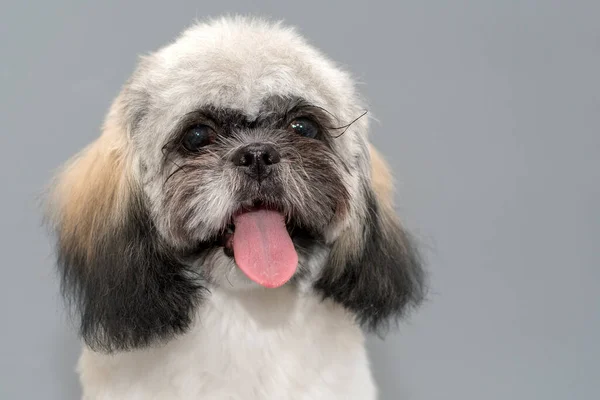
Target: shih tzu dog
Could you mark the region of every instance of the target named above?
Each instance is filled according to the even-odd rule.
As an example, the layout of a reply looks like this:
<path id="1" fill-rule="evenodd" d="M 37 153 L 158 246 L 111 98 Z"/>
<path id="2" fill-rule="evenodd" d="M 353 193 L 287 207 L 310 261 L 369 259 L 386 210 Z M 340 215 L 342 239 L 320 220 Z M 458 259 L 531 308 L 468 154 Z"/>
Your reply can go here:
<path id="1" fill-rule="evenodd" d="M 108 111 L 101 136 L 66 165 L 51 186 L 49 221 L 57 240 L 57 255 L 63 290 L 76 312 L 85 345 L 78 366 L 84 399 L 361 399 L 375 399 L 376 391 L 364 345 L 363 330 L 377 331 L 398 320 L 423 299 L 424 275 L 416 249 L 395 215 L 390 173 L 380 155 L 369 143 L 367 118 L 351 77 L 308 44 L 293 29 L 265 20 L 232 16 L 192 26 L 170 45 L 144 57 Z"/>

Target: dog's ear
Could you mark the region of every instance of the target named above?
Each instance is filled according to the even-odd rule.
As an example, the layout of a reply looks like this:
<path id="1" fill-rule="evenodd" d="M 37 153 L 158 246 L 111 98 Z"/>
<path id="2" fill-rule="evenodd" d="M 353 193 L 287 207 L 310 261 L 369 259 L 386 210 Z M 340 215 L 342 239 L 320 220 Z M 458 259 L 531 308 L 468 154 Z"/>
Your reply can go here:
<path id="1" fill-rule="evenodd" d="M 126 128 L 121 121 L 122 112 L 115 105 L 108 117 L 101 136 L 66 165 L 50 188 L 48 222 L 56 236 L 58 264 L 62 280 L 62 290 L 77 312 L 80 322 L 80 333 L 89 347 L 95 350 L 108 352 L 148 346 L 182 332 L 190 325 L 194 308 L 202 293 L 202 288 L 172 250 L 159 239 L 148 212 L 142 192 L 134 177 Z"/>
<path id="2" fill-rule="evenodd" d="M 418 251 L 409 234 L 403 229 L 394 210 L 392 177 L 384 160 L 374 148 L 370 146 L 371 174 L 370 182 L 364 184 L 365 213 L 360 222 L 341 234 L 332 247 L 328 262 L 314 287 L 326 297 L 339 303 L 355 314 L 361 325 L 370 330 L 376 330 L 403 316 L 407 309 L 418 305 L 424 297 L 425 287 L 424 273 Z"/>

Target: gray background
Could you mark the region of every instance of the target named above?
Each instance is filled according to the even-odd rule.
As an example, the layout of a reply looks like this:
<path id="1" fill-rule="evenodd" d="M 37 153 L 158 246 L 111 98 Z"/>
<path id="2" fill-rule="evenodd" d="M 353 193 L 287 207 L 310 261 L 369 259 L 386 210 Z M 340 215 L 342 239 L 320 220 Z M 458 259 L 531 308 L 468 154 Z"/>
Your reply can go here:
<path id="1" fill-rule="evenodd" d="M 427 252 L 432 282 L 431 300 L 396 333 L 383 341 L 371 337 L 369 347 L 383 399 L 600 399 L 600 311 L 600 251 L 596 249 L 600 235 L 600 1 L 526 1 L 380 2 L 186 1 L 47 1 L 2 3 L 0 15 L 0 172 L 2 176 L 0 302 L 0 399 L 77 399 L 79 390 L 73 369 L 79 349 L 76 337 L 66 324 L 55 280 L 50 245 L 41 227 L 36 198 L 56 167 L 98 135 L 98 128 L 109 103 L 134 67 L 136 55 L 166 44 L 195 17 L 215 16 L 225 12 L 267 14 L 297 25 L 313 43 L 356 74 L 379 122 L 373 126 L 373 139 L 390 161 L 399 179 L 399 209 L 409 227 L 419 235 Z"/>

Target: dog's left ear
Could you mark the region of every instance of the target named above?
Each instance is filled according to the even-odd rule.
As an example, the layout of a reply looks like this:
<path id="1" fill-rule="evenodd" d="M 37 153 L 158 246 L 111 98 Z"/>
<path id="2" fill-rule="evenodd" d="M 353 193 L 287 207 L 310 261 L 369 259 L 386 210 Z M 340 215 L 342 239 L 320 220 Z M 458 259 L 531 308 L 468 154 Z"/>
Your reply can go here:
<path id="1" fill-rule="evenodd" d="M 204 291 L 197 276 L 158 235 L 145 200 L 144 193 L 133 171 L 131 149 L 123 116 L 123 108 L 117 98 L 107 118 L 102 135 L 70 161 L 55 179 L 49 193 L 47 222 L 51 227 L 57 239 L 57 262 L 62 280 L 63 294 L 71 301 L 79 321 L 79 332 L 87 345 L 94 350 L 109 352 L 147 347 L 164 341 L 187 330 L 192 323 L 194 312 Z"/>
<path id="2" fill-rule="evenodd" d="M 333 245 L 328 262 L 314 287 L 326 297 L 336 301 L 355 314 L 361 325 L 370 330 L 376 330 L 389 322 L 402 317 L 409 308 L 417 306 L 423 299 L 425 290 L 425 277 L 418 251 L 409 234 L 403 229 L 394 210 L 392 178 L 387 165 L 379 153 L 371 146 L 369 150 L 371 165 L 371 180 L 364 184 L 365 214 L 358 225 L 343 232 Z"/>

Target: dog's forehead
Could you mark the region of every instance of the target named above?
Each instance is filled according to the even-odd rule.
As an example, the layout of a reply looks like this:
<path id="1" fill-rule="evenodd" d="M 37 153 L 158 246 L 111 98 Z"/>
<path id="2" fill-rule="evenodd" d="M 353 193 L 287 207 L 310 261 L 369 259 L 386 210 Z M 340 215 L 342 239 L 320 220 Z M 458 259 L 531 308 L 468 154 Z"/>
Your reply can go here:
<path id="1" fill-rule="evenodd" d="M 140 83 L 148 93 L 155 108 L 183 114 L 199 107 L 209 105 L 216 107 L 241 110 L 251 118 L 257 115 L 268 99 L 274 96 L 289 97 L 302 97 L 308 102 L 339 109 L 341 99 L 351 98 L 352 84 L 347 75 L 336 67 L 292 29 L 275 24 L 245 19 L 237 19 L 197 25 L 187 30 L 173 43 L 147 58 Z"/>

